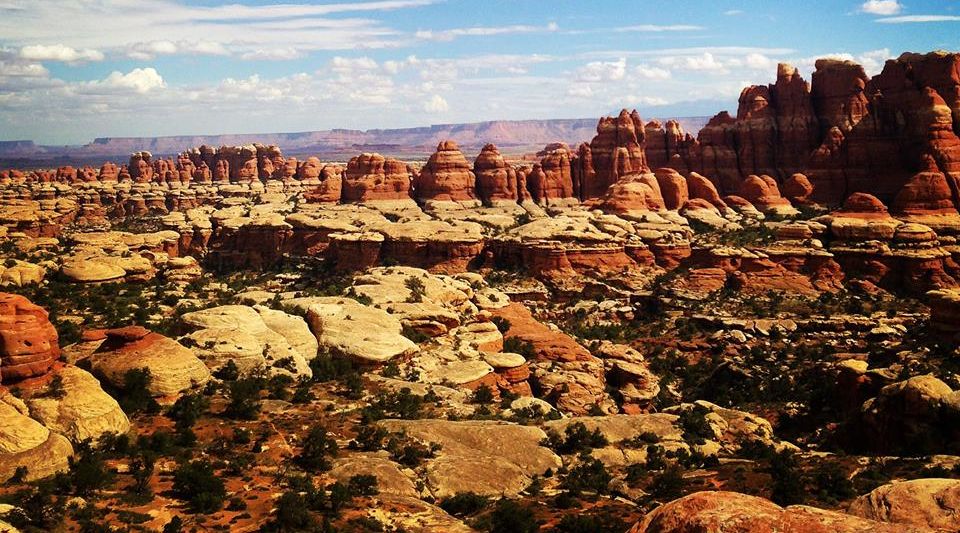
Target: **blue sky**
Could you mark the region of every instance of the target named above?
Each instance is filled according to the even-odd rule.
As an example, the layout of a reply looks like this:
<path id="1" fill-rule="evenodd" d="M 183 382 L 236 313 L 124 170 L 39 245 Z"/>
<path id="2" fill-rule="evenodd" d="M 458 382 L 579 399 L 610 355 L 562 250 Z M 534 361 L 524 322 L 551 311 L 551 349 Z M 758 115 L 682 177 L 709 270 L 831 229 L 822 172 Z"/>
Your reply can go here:
<path id="1" fill-rule="evenodd" d="M 740 89 L 747 84 L 772 82 L 779 61 L 792 62 L 808 75 L 817 56 L 840 56 L 861 62 L 871 74 L 880 71 L 884 61 L 905 51 L 960 50 L 960 1 L 904 0 L 814 0 L 791 2 L 727 0 L 643 1 L 469 0 L 286 0 L 284 4 L 247 0 L 0 0 L 0 140 L 31 139 L 47 144 L 86 143 L 95 137 L 300 131 L 334 128 L 387 128 L 499 119 L 566 118 L 596 117 L 625 107 L 638 108 L 645 117 L 704 115 L 735 108 Z"/>

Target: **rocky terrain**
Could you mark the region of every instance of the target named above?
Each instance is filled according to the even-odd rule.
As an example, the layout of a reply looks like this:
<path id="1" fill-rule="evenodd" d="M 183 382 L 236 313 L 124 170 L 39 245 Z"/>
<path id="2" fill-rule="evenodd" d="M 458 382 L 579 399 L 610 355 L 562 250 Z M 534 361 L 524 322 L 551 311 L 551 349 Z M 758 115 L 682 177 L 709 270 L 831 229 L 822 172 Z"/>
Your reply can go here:
<path id="1" fill-rule="evenodd" d="M 744 88 L 736 118 L 721 112 L 693 138 L 675 121 L 643 121 L 636 111 L 599 119 L 592 141 L 575 146 L 552 141 L 531 160 L 510 159 L 493 143 L 472 150 L 443 139 L 424 163 L 363 152 L 343 164 L 286 155 L 275 145 L 198 146 L 167 158 L 136 150 L 125 164 L 0 171 L 0 482 L 0 531 L 177 531 L 960 532 L 960 136 L 960 54 L 904 54 L 871 79 L 854 63 L 821 59 L 809 84 L 789 65 L 779 65 L 775 84 Z"/>

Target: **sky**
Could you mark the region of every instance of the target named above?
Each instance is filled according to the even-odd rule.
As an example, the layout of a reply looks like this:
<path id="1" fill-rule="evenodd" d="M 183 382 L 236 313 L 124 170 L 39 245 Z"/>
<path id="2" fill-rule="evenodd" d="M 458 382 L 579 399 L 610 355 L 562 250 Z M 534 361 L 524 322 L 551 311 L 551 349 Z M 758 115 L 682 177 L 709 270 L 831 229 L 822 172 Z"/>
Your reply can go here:
<path id="1" fill-rule="evenodd" d="M 881 71 L 885 60 L 907 51 L 960 50 L 960 0 L 685 0 L 681 2 L 627 0 L 286 0 L 282 3 L 245 0 L 0 0 L 0 140 L 30 139 L 43 144 L 83 144 L 97 137 L 188 135 L 309 131 L 334 128 L 373 129 L 504 119 L 588 118 L 636 107 L 644 117 L 700 116 L 734 109 L 743 86 L 774 81 L 777 62 L 792 62 L 809 79 L 815 58 L 831 56 L 859 61 L 871 75 Z"/>

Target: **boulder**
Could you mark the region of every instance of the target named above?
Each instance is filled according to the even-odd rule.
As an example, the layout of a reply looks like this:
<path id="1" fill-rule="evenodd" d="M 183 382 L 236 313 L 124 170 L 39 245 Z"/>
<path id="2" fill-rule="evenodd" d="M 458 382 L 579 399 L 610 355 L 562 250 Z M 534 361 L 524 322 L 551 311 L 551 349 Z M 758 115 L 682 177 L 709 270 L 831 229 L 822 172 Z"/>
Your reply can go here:
<path id="1" fill-rule="evenodd" d="M 546 470 L 561 467 L 561 459 L 539 443 L 547 437 L 539 428 L 489 421 L 402 420 L 385 420 L 377 423 L 392 432 L 403 432 L 408 436 L 425 443 L 436 443 L 442 445 L 436 457 L 427 461 L 426 472 L 428 486 L 434 497 L 443 498 L 461 492 L 473 492 L 488 496 L 515 495 L 528 486 L 534 475 L 542 475 Z"/>
<path id="2" fill-rule="evenodd" d="M 398 357 L 418 352 L 418 346 L 401 334 L 402 328 L 401 322 L 395 317 L 380 309 L 362 304 L 351 298 L 331 297 L 311 298 L 307 304 L 307 322 L 317 339 L 321 348 L 353 358 L 359 362 L 370 364 L 384 363 Z"/>
<path id="3" fill-rule="evenodd" d="M 631 528 L 630 533 L 670 533 L 707 532 L 742 533 L 775 532 L 832 533 L 912 533 L 931 532 L 928 528 L 886 524 L 838 512 L 797 505 L 784 508 L 762 498 L 734 492 L 716 491 L 693 493 L 660 506 Z"/>
<path id="4" fill-rule="evenodd" d="M 960 522 L 960 480 L 929 478 L 897 482 L 882 485 L 869 493 L 861 496 L 851 503 L 848 512 L 854 515 L 873 520 L 898 524 L 905 526 L 928 527 L 941 531 L 955 530 Z"/>

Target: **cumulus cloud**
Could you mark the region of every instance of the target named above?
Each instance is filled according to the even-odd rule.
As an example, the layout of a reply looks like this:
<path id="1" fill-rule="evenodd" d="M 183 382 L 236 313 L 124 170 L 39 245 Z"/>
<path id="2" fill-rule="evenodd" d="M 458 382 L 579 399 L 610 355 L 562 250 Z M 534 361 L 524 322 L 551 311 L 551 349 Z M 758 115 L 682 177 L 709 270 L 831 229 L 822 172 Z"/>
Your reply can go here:
<path id="1" fill-rule="evenodd" d="M 728 71 L 723 62 L 716 57 L 713 53 L 707 52 L 701 54 L 683 56 L 668 56 L 657 59 L 660 65 L 690 71 L 702 71 L 722 73 Z"/>
<path id="2" fill-rule="evenodd" d="M 620 58 L 616 61 L 610 62 L 597 61 L 588 63 L 577 71 L 575 76 L 577 80 L 585 82 L 592 82 L 615 81 L 623 79 L 626 73 L 626 58 Z"/>
<path id="3" fill-rule="evenodd" d="M 104 79 L 87 83 L 87 88 L 95 92 L 103 90 L 108 91 L 131 91 L 140 94 L 144 94 L 156 89 L 165 87 L 166 84 L 160 74 L 152 67 L 145 68 L 136 68 L 125 74 L 118 71 L 114 71 Z"/>
<path id="4" fill-rule="evenodd" d="M 51 45 L 33 45 L 25 46 L 20 49 L 20 57 L 24 59 L 38 61 L 53 61 L 71 63 L 94 61 L 102 61 L 105 57 L 103 53 L 97 50 L 91 49 L 77 49 L 61 44 L 53 44 Z"/>
<path id="5" fill-rule="evenodd" d="M 885 16 L 896 15 L 902 11 L 903 5 L 897 0 L 867 0 L 860 6 L 860 11 L 868 14 Z"/>
<path id="6" fill-rule="evenodd" d="M 251 61 L 281 61 L 297 59 L 304 56 L 301 52 L 295 48 L 291 47 L 280 47 L 276 48 L 259 48 L 248 51 L 241 54 L 241 59 Z"/>
<path id="7" fill-rule="evenodd" d="M 672 78 L 672 73 L 667 69 L 649 65 L 642 64 L 637 66 L 634 70 L 635 73 L 642 78 L 653 80 L 664 80 Z"/>
<path id="8" fill-rule="evenodd" d="M 443 113 L 449 110 L 449 106 L 446 100 L 442 97 L 440 95 L 434 94 L 423 104 L 423 110 L 429 113 Z"/>
<path id="9" fill-rule="evenodd" d="M 573 85 L 567 89 L 567 96 L 578 98 L 590 98 L 594 96 L 593 89 L 588 85 Z"/>

